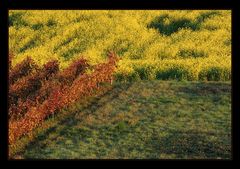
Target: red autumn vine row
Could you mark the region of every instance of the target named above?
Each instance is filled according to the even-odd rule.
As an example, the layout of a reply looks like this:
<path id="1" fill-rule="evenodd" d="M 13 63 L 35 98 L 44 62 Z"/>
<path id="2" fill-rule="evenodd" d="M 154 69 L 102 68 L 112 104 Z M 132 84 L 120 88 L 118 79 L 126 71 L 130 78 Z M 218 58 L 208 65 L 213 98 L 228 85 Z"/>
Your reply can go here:
<path id="1" fill-rule="evenodd" d="M 9 117 L 12 119 L 17 119 L 24 115 L 28 110 L 31 107 L 35 106 L 40 103 L 47 99 L 50 94 L 55 86 L 60 85 L 70 85 L 75 78 L 80 74 L 83 74 L 87 67 L 89 66 L 86 59 L 80 58 L 72 63 L 70 66 L 62 71 L 59 71 L 59 64 L 57 60 L 50 61 L 44 65 L 42 69 L 41 69 L 35 65 L 33 72 L 32 70 L 30 74 L 25 73 L 26 76 L 21 77 L 16 80 L 12 80 L 10 75 L 10 80 L 15 81 L 15 84 L 10 85 L 9 90 L 9 106 L 10 104 L 9 113 Z M 23 62 L 19 64 L 12 70 L 10 70 L 10 74 L 13 72 L 18 72 L 15 70 L 19 70 L 19 66 L 20 67 L 26 71 L 25 69 L 26 65 L 32 64 L 34 62 L 30 58 L 26 58 Z"/>
<path id="2" fill-rule="evenodd" d="M 69 68 L 62 72 L 60 72 L 51 80 L 47 79 L 42 87 L 38 90 L 35 105 L 28 107 L 27 111 L 21 119 L 15 120 L 10 121 L 9 126 L 9 143 L 12 144 L 18 139 L 22 136 L 30 132 L 44 120 L 48 116 L 57 112 L 61 109 L 80 99 L 85 96 L 89 96 L 93 94 L 97 90 L 98 90 L 102 83 L 112 83 L 113 79 L 113 74 L 117 64 L 118 58 L 114 53 L 110 53 L 107 62 L 95 66 L 94 71 L 90 74 L 85 73 L 86 68 L 89 66 L 86 60 L 81 59 L 73 63 Z M 38 104 L 38 100 L 42 97 L 44 97 L 44 95 L 48 95 L 48 97 L 44 98 L 42 102 Z M 55 86 L 50 88 L 51 89 L 46 92 L 49 86 Z M 46 94 L 40 94 L 45 92 Z"/>

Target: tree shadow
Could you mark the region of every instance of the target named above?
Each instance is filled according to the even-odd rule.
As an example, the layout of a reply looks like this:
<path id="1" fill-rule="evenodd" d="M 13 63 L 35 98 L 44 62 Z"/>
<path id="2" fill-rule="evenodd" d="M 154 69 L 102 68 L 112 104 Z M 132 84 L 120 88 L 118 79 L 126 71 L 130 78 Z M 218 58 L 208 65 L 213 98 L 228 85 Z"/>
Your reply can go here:
<path id="1" fill-rule="evenodd" d="M 186 18 L 182 18 L 177 20 L 172 19 L 168 14 L 166 14 L 156 17 L 148 26 L 149 28 L 153 28 L 158 30 L 161 33 L 165 35 L 169 36 L 174 33 L 180 30 L 181 29 L 185 28 L 193 30 L 193 31 L 200 30 L 201 26 L 201 25 L 205 20 L 210 18 L 216 15 L 220 15 L 221 14 L 217 11 L 209 11 L 211 12 L 206 12 L 199 15 L 196 19 L 196 21 L 191 21 L 191 20 Z M 169 23 L 165 25 L 165 21 L 169 21 Z"/>
<path id="2" fill-rule="evenodd" d="M 22 26 L 28 26 L 28 24 L 24 19 L 23 17 L 26 12 L 22 12 L 24 11 L 21 12 L 13 13 L 11 15 L 10 14 L 8 19 L 9 23 L 8 21 L 9 26 L 8 24 L 9 28 L 11 26 L 21 27 Z"/>
<path id="3" fill-rule="evenodd" d="M 213 17 L 218 15 L 218 16 L 222 14 L 218 11 L 207 11 L 209 12 L 205 12 L 201 14 L 197 17 L 197 22 L 200 23 L 204 22 L 206 19 L 209 19 Z"/>

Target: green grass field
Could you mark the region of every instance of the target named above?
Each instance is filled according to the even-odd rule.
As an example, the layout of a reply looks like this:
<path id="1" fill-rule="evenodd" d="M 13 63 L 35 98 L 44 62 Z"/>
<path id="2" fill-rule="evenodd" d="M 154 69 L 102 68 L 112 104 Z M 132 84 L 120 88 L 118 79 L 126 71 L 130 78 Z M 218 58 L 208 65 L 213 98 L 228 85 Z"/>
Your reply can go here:
<path id="1" fill-rule="evenodd" d="M 110 91 L 96 97 L 89 98 L 85 104 L 78 103 L 64 110 L 56 116 L 51 118 L 44 123 L 31 142 L 26 145 L 14 158 L 53 159 L 143 159 L 231 159 L 231 86 L 230 82 L 193 82 L 161 81 L 156 80 L 154 81 L 140 81 L 132 83 L 117 83 L 112 87 Z M 18 142 L 27 142 L 28 138 L 23 138 Z M 43 131 L 43 126 L 47 124 L 48 127 Z"/>
<path id="2" fill-rule="evenodd" d="M 102 90 L 96 91 L 96 95 L 83 99 L 79 98 L 79 102 L 59 110 L 31 132 L 10 146 L 9 152 L 13 158 L 36 159 L 163 159 L 231 159 L 231 34 L 231 10 L 60 10 L 9 10 L 9 50 L 11 58 L 12 68 L 29 56 L 40 66 L 51 60 L 55 59 L 59 61 L 61 71 L 69 66 L 73 61 L 82 57 L 88 60 L 90 68 L 106 61 L 107 53 L 111 51 L 115 52 L 119 59 L 114 75 L 114 85 Z M 91 68 L 86 72 L 91 74 Z"/>

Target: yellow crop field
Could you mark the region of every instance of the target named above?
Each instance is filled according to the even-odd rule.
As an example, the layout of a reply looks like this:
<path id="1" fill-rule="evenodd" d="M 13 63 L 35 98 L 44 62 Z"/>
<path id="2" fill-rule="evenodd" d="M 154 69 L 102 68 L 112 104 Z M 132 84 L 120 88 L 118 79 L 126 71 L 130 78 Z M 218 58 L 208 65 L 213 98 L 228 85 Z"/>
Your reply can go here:
<path id="1" fill-rule="evenodd" d="M 9 10 L 9 56 L 8 131 L 9 155 L 10 159 L 231 159 L 232 150 L 231 125 L 231 43 L 231 10 Z"/>
<path id="2" fill-rule="evenodd" d="M 230 80 L 231 74 L 231 11 L 223 10 L 75 10 L 37 10 L 9 10 L 9 51 L 14 53 L 13 66 L 20 62 L 28 56 L 31 56 L 40 66 L 52 59 L 59 59 L 61 69 L 67 67 L 72 61 L 80 56 L 84 56 L 94 65 L 104 61 L 108 51 L 115 51 L 121 59 L 115 74 L 118 80 L 153 79 L 207 80 Z"/>

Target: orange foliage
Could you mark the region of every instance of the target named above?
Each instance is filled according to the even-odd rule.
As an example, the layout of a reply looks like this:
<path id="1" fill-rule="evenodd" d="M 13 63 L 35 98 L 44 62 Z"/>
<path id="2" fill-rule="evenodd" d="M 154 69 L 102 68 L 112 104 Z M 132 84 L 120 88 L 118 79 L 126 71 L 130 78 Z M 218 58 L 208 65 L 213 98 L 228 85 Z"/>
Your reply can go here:
<path id="1" fill-rule="evenodd" d="M 97 65 L 94 70 L 93 73 L 89 74 L 84 73 L 84 70 L 89 66 L 86 60 L 81 59 L 72 64 L 69 68 L 55 76 L 56 77 L 54 80 L 58 79 L 57 85 L 52 85 L 51 91 L 46 92 L 48 96 L 44 99 L 45 94 L 41 95 L 41 92 L 46 91 L 48 86 L 53 83 L 56 81 L 51 81 L 45 83 L 47 87 L 44 88 L 45 84 L 38 92 L 39 95 L 37 101 L 34 106 L 28 106 L 28 110 L 22 118 L 18 120 L 13 120 L 9 122 L 9 143 L 12 144 L 19 138 L 24 135 L 30 132 L 44 120 L 48 116 L 55 113 L 59 110 L 71 104 L 85 96 L 91 96 L 95 90 L 99 89 L 99 86 L 103 83 L 112 83 L 113 79 L 113 74 L 116 67 L 116 62 L 118 61 L 118 57 L 113 53 L 109 53 L 108 62 Z M 57 69 L 47 69 L 45 68 L 49 66 L 44 66 L 48 75 L 57 71 Z M 50 62 L 46 65 L 57 65 L 56 62 Z M 44 102 L 38 103 L 39 97 L 44 98 L 43 101 Z M 58 80 L 60 79 L 65 79 L 63 80 Z"/>

